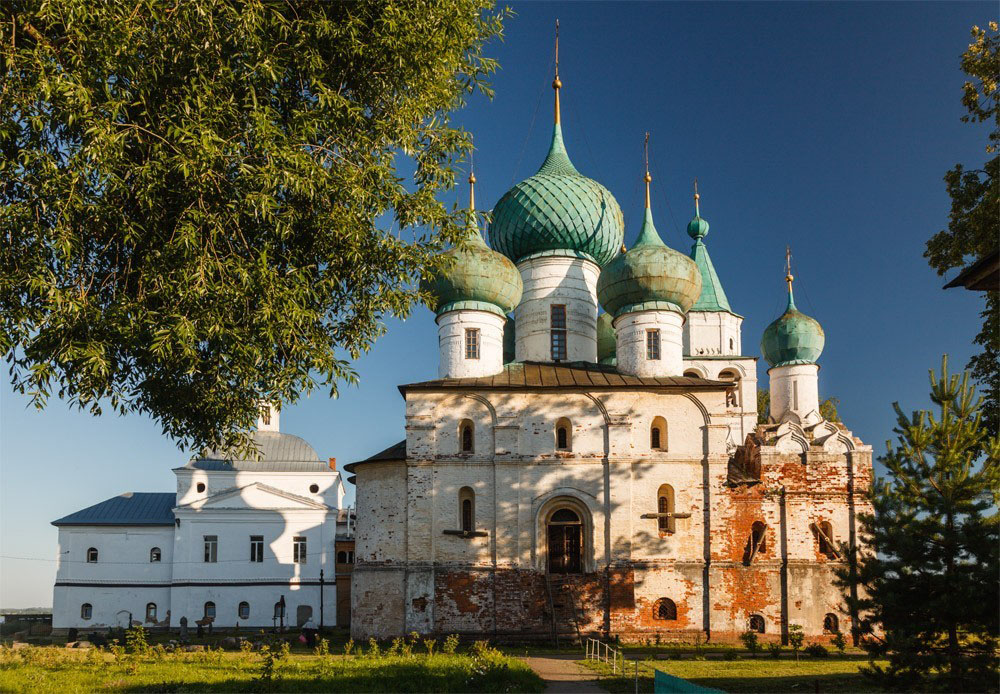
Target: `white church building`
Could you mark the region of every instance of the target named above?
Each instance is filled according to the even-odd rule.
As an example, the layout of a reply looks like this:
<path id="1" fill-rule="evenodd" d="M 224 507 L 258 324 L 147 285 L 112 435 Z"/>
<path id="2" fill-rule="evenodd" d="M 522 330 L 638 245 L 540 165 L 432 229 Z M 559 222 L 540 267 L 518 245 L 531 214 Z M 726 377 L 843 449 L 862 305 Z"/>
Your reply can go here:
<path id="1" fill-rule="evenodd" d="M 295 626 L 310 618 L 327 626 L 349 622 L 349 586 L 353 549 L 353 513 L 341 509 L 345 488 L 334 459 L 322 460 L 304 439 L 279 431 L 280 413 L 264 405 L 253 437 L 261 458 L 250 461 L 207 451 L 175 469 L 176 491 L 159 493 L 127 492 L 54 521 L 59 531 L 59 558 L 53 604 L 53 628 L 95 630 L 137 622 L 149 627 L 178 627 L 183 616 L 192 630 L 197 622 L 210 619 L 215 627 L 271 627 L 280 623 Z"/>

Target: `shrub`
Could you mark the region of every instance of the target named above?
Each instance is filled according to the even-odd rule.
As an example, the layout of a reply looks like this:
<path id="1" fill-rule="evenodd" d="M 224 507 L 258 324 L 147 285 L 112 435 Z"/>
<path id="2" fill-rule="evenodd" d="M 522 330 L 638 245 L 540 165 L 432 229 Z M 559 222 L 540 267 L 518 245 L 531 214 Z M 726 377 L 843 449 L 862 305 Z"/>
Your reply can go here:
<path id="1" fill-rule="evenodd" d="M 792 648 L 795 654 L 796 660 L 798 660 L 798 652 L 802 646 L 804 638 L 803 630 L 801 626 L 796 624 L 791 624 L 788 628 L 788 641 Z"/>
<path id="2" fill-rule="evenodd" d="M 807 645 L 804 650 L 806 654 L 812 657 L 828 657 L 828 650 L 821 644 L 812 642 Z"/>
<path id="3" fill-rule="evenodd" d="M 779 658 L 783 650 L 781 643 L 768 643 L 768 649 L 771 657 L 775 658 Z"/>
<path id="4" fill-rule="evenodd" d="M 125 651 L 130 654 L 133 654 L 139 657 L 147 657 L 150 653 L 150 647 L 146 635 L 145 628 L 141 625 L 135 625 L 128 628 L 125 633 Z"/>
<path id="5" fill-rule="evenodd" d="M 835 635 L 831 642 L 834 647 L 842 654 L 844 654 L 847 646 L 847 642 L 842 632 L 838 631 Z"/>
<path id="6" fill-rule="evenodd" d="M 740 635 L 740 639 L 743 643 L 747 650 L 751 653 L 752 657 L 756 657 L 757 652 L 760 650 L 760 645 L 757 633 L 753 631 L 747 630 Z"/>
<path id="7" fill-rule="evenodd" d="M 442 646 L 442 652 L 446 654 L 454 654 L 459 644 L 459 638 L 457 634 L 452 634 L 447 636 Z"/>
<path id="8" fill-rule="evenodd" d="M 355 645 L 353 638 L 350 638 L 344 645 L 344 655 L 350 657 Z"/>
<path id="9" fill-rule="evenodd" d="M 430 639 L 428 638 L 423 640 L 423 644 L 427 652 L 427 656 L 433 656 L 436 643 L 436 639 Z"/>
<path id="10" fill-rule="evenodd" d="M 253 680 L 257 688 L 263 691 L 271 691 L 274 687 L 276 681 L 280 680 L 280 672 L 278 669 L 278 662 L 282 656 L 281 651 L 276 650 L 269 645 L 265 645 L 260 650 L 261 661 L 257 676 Z"/>
<path id="11" fill-rule="evenodd" d="M 381 654 L 381 650 L 378 641 L 374 638 L 369 638 L 369 647 L 368 651 L 366 655 L 372 658 L 378 658 Z"/>
<path id="12" fill-rule="evenodd" d="M 735 650 L 729 649 L 723 653 L 722 658 L 723 660 L 730 661 L 738 660 L 738 656 Z"/>
<path id="13" fill-rule="evenodd" d="M 497 651 L 490 647 L 489 641 L 485 640 L 476 640 L 470 649 L 470 655 L 474 658 L 486 657 L 492 653 L 497 653 Z"/>
<path id="14" fill-rule="evenodd" d="M 321 638 L 318 643 L 318 644 L 314 649 L 314 654 L 317 656 L 324 657 L 329 655 L 329 643 L 327 639 Z"/>

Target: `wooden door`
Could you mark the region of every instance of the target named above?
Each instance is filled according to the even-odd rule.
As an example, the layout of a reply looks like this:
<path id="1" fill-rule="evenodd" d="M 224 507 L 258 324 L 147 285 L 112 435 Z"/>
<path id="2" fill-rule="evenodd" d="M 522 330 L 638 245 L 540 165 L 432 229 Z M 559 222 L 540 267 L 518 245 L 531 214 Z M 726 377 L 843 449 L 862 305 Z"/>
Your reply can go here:
<path id="1" fill-rule="evenodd" d="M 550 573 L 559 574 L 582 573 L 582 530 L 580 525 L 572 524 L 563 525 L 559 524 L 553 524 L 548 526 L 548 561 Z"/>

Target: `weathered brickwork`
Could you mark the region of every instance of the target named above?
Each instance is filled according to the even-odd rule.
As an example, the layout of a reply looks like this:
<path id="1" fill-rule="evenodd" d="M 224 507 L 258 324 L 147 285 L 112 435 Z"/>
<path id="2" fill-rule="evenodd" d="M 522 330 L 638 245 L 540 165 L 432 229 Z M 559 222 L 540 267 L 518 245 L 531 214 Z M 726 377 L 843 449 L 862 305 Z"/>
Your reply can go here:
<path id="1" fill-rule="evenodd" d="M 871 451 L 841 425 L 824 422 L 805 429 L 793 423 L 750 428 L 757 415 L 725 392 L 585 391 L 570 388 L 528 393 L 522 391 L 408 392 L 405 457 L 357 464 L 358 519 L 352 629 L 355 638 L 396 636 L 410 631 L 504 638 L 549 638 L 553 632 L 570 630 L 569 611 L 575 613 L 572 630 L 634 638 L 733 640 L 747 628 L 752 614 L 763 618 L 764 640 L 782 638 L 788 624 L 800 624 L 809 638 L 824 638 L 824 615 L 835 613 L 844 632 L 851 627 L 831 571 L 842 562 L 822 545 L 817 528 L 828 528 L 835 546 L 856 540 L 857 515 L 866 510 L 863 494 L 871 480 Z M 734 475 L 733 466 L 751 448 L 759 453 L 759 480 Z M 649 431 L 657 416 L 667 423 L 662 450 L 653 450 Z M 474 425 L 473 450 L 463 451 L 459 431 L 464 421 Z M 557 450 L 557 422 L 569 420 L 567 450 Z M 664 484 L 670 487 L 672 523 L 662 519 Z M 472 527 L 463 527 L 462 499 L 472 499 Z M 557 529 L 559 509 L 568 510 L 572 530 Z M 549 578 L 550 568 L 571 564 L 570 575 Z M 736 451 L 749 433 L 753 442 Z"/>

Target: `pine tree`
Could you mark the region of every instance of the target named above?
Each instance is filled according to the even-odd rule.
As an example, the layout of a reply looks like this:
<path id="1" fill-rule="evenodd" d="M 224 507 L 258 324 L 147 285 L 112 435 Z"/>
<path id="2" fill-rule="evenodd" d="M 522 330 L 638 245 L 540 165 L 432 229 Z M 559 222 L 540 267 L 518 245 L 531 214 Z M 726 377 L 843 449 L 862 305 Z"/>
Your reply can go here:
<path id="1" fill-rule="evenodd" d="M 928 411 L 916 411 L 907 416 L 895 402 L 897 443 L 887 442 L 887 453 L 880 458 L 889 475 L 875 480 L 869 493 L 874 512 L 860 517 L 868 550 L 849 554 L 848 566 L 837 573 L 851 612 L 862 619 L 853 626 L 872 662 L 864 672 L 888 689 L 940 688 L 960 692 L 996 690 L 998 681 L 996 650 L 1000 625 L 998 591 L 1000 564 L 997 505 L 1000 477 L 1000 439 L 985 431 L 982 404 L 967 376 L 948 375 L 946 356 L 939 377 L 931 370 L 931 400 L 940 411 L 938 418 Z"/>

